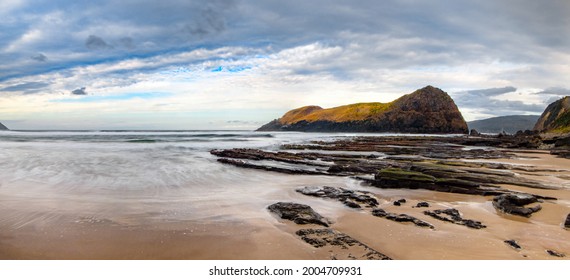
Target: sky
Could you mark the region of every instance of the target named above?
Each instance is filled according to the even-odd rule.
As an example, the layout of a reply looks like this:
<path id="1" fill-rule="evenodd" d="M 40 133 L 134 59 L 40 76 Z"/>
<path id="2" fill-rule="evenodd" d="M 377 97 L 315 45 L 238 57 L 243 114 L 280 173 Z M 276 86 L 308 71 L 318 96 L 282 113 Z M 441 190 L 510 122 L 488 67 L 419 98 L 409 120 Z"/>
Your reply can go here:
<path id="1" fill-rule="evenodd" d="M 388 102 L 428 85 L 440 88 L 452 96 L 466 120 L 517 114 L 541 114 L 548 104 L 570 93 L 570 0 L 495 0 L 457 1 L 291 0 L 287 1 L 257 0 L 66 1 L 52 0 L 1 0 L 0 8 L 0 121 L 12 129 L 254 129 L 294 108 L 307 105 L 318 105 L 324 108 L 359 102 Z"/>

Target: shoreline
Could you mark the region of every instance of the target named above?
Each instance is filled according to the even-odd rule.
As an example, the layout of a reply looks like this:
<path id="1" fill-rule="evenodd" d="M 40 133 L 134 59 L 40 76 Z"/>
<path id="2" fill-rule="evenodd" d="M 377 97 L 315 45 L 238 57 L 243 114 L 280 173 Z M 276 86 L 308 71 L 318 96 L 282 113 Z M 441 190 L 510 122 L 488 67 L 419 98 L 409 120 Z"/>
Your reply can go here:
<path id="1" fill-rule="evenodd" d="M 542 210 L 527 218 L 502 213 L 492 206 L 493 196 L 445 192 L 422 189 L 383 188 L 367 185 L 365 181 L 348 178 L 349 175 L 334 177 L 323 175 L 291 175 L 222 165 L 222 170 L 240 173 L 239 178 L 255 177 L 252 201 L 243 200 L 244 193 L 238 199 L 242 202 L 221 204 L 213 196 L 192 207 L 211 207 L 211 216 L 198 217 L 169 215 L 162 213 L 178 210 L 182 213 L 191 213 L 193 208 L 183 209 L 185 201 L 182 197 L 166 209 L 161 209 L 165 204 L 121 206 L 119 197 L 115 197 L 116 208 L 112 212 L 95 215 L 96 208 L 90 210 L 80 203 L 67 203 L 64 210 L 49 215 L 41 212 L 51 208 L 58 209 L 57 199 L 43 201 L 41 206 L 30 204 L 23 208 L 18 207 L 20 201 L 5 199 L 0 220 L 0 259 L 225 259 L 240 260 L 309 259 L 314 260 L 363 258 L 363 246 L 334 246 L 314 247 L 295 233 L 302 229 L 315 229 L 315 225 L 298 225 L 266 210 L 270 204 L 280 201 L 308 204 L 317 212 L 330 221 L 330 229 L 348 236 L 374 250 L 398 260 L 440 260 L 459 259 L 476 260 L 568 259 L 570 252 L 570 231 L 564 229 L 562 224 L 570 209 L 570 160 L 532 149 L 530 154 L 523 150 L 497 149 L 498 155 L 515 155 L 493 158 L 493 151 L 484 152 L 491 158 L 460 159 L 466 163 L 477 162 L 529 166 L 521 169 L 497 170 L 480 167 L 488 172 L 512 172 L 514 177 L 541 183 L 559 185 L 560 189 L 536 188 L 506 184 L 497 184 L 503 189 L 559 199 L 541 201 Z M 432 229 L 373 216 L 369 208 L 353 209 L 334 199 L 306 196 L 295 190 L 303 186 L 343 188 L 354 191 L 367 192 L 378 201 L 378 207 L 389 213 L 407 214 L 433 225 Z M 465 219 L 480 221 L 486 228 L 476 229 L 438 220 L 424 214 L 424 210 L 456 208 Z M 413 162 L 417 157 L 389 156 L 385 158 L 367 157 L 371 152 L 362 151 L 357 153 L 345 153 L 347 163 L 386 160 Z M 282 165 L 277 161 L 274 165 L 291 168 L 307 160 L 289 159 L 288 165 Z M 515 249 L 506 244 L 506 240 L 515 240 L 523 249 Z M 322 151 L 326 157 L 338 157 L 341 151 Z M 429 202 L 429 208 L 415 208 L 418 202 Z M 562 253 L 564 257 L 549 256 L 546 250 Z M 407 199 L 399 207 L 393 204 L 399 199 Z M 405 149 L 414 143 L 406 143 L 397 149 Z M 222 197 L 231 203 L 232 197 Z M 24 216 L 28 222 L 21 222 Z M 191 195 L 183 192 L 179 195 Z"/>

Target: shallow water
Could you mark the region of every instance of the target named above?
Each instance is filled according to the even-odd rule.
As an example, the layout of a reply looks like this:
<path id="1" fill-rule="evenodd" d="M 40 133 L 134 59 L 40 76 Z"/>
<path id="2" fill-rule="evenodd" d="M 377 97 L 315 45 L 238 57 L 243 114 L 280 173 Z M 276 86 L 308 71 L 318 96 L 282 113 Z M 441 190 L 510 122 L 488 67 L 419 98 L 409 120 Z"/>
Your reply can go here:
<path id="1" fill-rule="evenodd" d="M 281 199 L 287 193 L 279 190 L 312 183 L 321 184 L 326 183 L 340 185 L 357 184 L 350 179 L 307 176 L 294 176 L 237 168 L 217 163 L 215 156 L 210 155 L 209 150 L 242 147 L 276 150 L 281 144 L 304 143 L 314 140 L 330 140 L 348 136 L 344 134 L 294 133 L 274 133 L 243 131 L 7 131 L 0 134 L 0 227 L 16 228 L 32 224 L 55 222 L 65 215 L 81 220 L 85 217 L 93 217 L 131 224 L 144 224 L 158 220 L 235 219 L 265 216 L 266 212 L 258 210 L 273 200 Z"/>

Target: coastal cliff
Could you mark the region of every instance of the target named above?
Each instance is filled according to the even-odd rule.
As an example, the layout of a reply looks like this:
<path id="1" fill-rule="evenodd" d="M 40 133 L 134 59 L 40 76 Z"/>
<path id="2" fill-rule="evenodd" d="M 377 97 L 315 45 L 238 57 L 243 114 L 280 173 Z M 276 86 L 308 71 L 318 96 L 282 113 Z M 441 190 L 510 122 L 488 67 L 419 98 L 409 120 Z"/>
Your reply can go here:
<path id="1" fill-rule="evenodd" d="M 0 124 L 0 130 L 8 130 L 8 128 L 1 123 Z"/>
<path id="2" fill-rule="evenodd" d="M 534 129 L 542 132 L 546 132 L 563 133 L 570 132 L 570 97 L 567 96 L 554 102 L 547 106 L 547 107 L 536 123 Z"/>
<path id="3" fill-rule="evenodd" d="M 325 109 L 318 106 L 306 106 L 289 111 L 279 119 L 274 120 L 260 127 L 257 131 L 295 131 L 318 132 L 392 132 L 415 133 L 468 133 L 468 127 L 452 98 L 442 90 L 431 86 L 427 86 L 412 93 L 403 96 L 389 103 L 360 103 Z"/>

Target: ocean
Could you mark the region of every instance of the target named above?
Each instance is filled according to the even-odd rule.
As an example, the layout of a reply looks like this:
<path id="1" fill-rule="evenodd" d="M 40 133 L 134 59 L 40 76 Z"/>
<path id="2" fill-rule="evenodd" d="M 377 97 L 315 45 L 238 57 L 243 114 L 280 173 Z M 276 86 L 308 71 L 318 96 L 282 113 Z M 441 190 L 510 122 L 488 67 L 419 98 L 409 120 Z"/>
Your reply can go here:
<path id="1" fill-rule="evenodd" d="M 358 187 L 359 183 L 349 178 L 335 178 L 323 176 L 297 176 L 239 168 L 218 163 L 217 158 L 208 152 L 213 149 L 240 148 L 257 148 L 267 150 L 277 150 L 282 144 L 303 143 L 315 140 L 330 140 L 351 136 L 355 134 L 335 134 L 279 132 L 227 131 L 1 131 L 0 136 L 0 213 L 0 227 L 16 229 L 27 225 L 60 224 L 77 221 L 111 221 L 125 225 L 146 225 L 158 222 L 198 220 L 211 221 L 239 221 L 251 218 L 268 218 L 265 207 L 273 202 L 293 199 L 295 188 L 309 184 L 321 185 L 326 184 Z"/>

